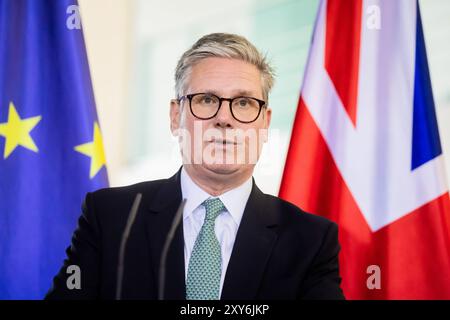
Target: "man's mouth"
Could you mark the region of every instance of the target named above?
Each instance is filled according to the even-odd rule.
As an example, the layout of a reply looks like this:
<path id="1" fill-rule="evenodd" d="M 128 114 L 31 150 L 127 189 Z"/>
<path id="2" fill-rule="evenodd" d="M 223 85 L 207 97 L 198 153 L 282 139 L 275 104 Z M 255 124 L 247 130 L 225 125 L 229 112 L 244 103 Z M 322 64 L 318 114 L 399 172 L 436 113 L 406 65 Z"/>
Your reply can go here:
<path id="1" fill-rule="evenodd" d="M 234 141 L 221 139 L 212 139 L 206 142 L 218 144 L 221 145 L 237 145 L 238 143 Z"/>

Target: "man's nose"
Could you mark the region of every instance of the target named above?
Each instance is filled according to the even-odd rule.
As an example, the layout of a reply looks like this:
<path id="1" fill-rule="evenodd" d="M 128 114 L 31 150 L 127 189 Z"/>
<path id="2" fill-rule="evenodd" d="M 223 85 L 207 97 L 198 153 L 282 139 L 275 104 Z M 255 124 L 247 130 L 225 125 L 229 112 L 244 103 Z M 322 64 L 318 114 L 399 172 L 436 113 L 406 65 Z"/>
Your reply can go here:
<path id="1" fill-rule="evenodd" d="M 216 123 L 215 124 L 216 127 L 226 128 L 230 128 L 233 127 L 234 118 L 233 117 L 231 113 L 230 106 L 230 102 L 228 101 L 222 101 L 222 104 L 216 115 L 214 119 Z"/>

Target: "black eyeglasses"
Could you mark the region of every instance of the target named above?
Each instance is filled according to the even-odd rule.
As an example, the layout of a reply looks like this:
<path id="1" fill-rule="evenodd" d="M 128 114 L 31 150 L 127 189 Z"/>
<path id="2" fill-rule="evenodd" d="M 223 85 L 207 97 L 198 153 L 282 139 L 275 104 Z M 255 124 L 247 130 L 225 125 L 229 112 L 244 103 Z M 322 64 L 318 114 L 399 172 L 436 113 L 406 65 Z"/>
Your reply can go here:
<path id="1" fill-rule="evenodd" d="M 262 108 L 266 105 L 265 101 L 250 97 L 243 96 L 232 98 L 222 98 L 210 93 L 196 93 L 194 94 L 189 94 L 182 96 L 177 100 L 181 102 L 184 99 L 188 98 L 191 112 L 196 118 L 203 120 L 208 120 L 214 118 L 217 114 L 221 106 L 223 101 L 228 101 L 230 104 L 230 110 L 233 118 L 242 123 L 250 123 L 255 121 L 259 117 Z"/>

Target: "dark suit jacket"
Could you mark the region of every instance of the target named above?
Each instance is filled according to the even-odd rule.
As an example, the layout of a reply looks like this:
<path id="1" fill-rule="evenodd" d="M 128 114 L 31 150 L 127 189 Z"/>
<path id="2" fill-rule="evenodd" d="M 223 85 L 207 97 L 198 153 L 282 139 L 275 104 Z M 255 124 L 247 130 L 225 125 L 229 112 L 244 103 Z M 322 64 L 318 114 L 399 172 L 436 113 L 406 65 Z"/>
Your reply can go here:
<path id="1" fill-rule="evenodd" d="M 158 275 L 161 251 L 174 216 L 182 198 L 179 172 L 169 179 L 146 182 L 126 187 L 104 189 L 87 194 L 78 226 L 73 236 L 71 245 L 67 250 L 67 258 L 53 281 L 53 286 L 46 295 L 46 299 L 115 299 L 118 256 L 121 238 L 132 204 L 137 193 L 142 193 L 143 197 L 127 244 L 122 295 L 123 299 L 156 299 L 158 290 Z M 338 261 L 339 247 L 336 224 L 324 218 L 306 213 L 297 207 L 276 197 L 262 193 L 254 183 L 238 231 L 225 278 L 221 299 L 344 299 L 340 284 Z M 167 259 L 165 299 L 185 299 L 185 274 L 183 229 L 181 223 L 176 232 Z M 66 283 L 68 276 L 66 270 L 69 265 L 79 265 L 81 272 L 81 289 L 68 289 Z"/>

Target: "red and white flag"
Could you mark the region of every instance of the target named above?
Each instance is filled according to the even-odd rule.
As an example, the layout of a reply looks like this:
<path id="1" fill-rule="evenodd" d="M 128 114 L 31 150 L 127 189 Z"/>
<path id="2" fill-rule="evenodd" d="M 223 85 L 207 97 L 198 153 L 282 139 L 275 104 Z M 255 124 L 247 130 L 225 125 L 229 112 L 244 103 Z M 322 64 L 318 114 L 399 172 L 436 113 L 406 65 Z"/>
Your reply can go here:
<path id="1" fill-rule="evenodd" d="M 450 299 L 450 202 L 437 123 L 418 3 L 414 0 L 324 0 L 320 4 L 279 195 L 309 212 L 327 217 L 339 224 L 340 264 L 343 291 L 348 299 Z"/>

